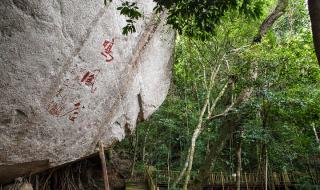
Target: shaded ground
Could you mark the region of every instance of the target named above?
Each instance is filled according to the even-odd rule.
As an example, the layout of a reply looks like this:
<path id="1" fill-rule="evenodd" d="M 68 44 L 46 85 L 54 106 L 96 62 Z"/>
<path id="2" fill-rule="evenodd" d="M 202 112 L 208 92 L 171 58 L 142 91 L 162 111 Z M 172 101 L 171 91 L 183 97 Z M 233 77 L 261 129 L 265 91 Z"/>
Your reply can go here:
<path id="1" fill-rule="evenodd" d="M 94 156 L 69 164 L 56 168 L 51 169 L 40 173 L 29 176 L 25 176 L 17 179 L 6 184 L 2 184 L 3 187 L 9 187 L 13 190 L 23 190 L 19 187 L 24 183 L 28 183 L 32 184 L 33 189 L 48 190 L 98 190 L 103 189 L 104 185 L 103 184 L 101 165 L 100 159 L 98 155 L 94 155 Z M 112 189 L 116 190 L 120 190 L 125 189 L 125 181 L 126 175 L 130 173 L 130 167 L 131 162 L 126 159 L 120 159 L 118 154 L 114 153 L 112 155 L 112 159 L 107 161 L 108 173 L 110 185 Z M 106 155 L 109 158 L 111 154 L 110 153 Z"/>

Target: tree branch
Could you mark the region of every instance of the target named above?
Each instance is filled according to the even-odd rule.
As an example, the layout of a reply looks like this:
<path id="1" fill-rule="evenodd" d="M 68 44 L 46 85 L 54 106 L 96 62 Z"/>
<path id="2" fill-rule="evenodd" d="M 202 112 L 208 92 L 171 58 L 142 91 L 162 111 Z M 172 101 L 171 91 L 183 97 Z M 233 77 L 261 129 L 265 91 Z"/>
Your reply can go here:
<path id="1" fill-rule="evenodd" d="M 215 115 L 208 118 L 208 120 L 213 120 L 219 118 L 224 117 L 233 109 L 234 105 L 234 104 L 233 102 L 230 106 L 225 109 L 222 113 L 218 114 Z"/>
<path id="2" fill-rule="evenodd" d="M 271 28 L 275 21 L 285 13 L 288 6 L 288 0 L 278 0 L 277 6 L 276 7 L 274 11 L 265 19 L 261 25 L 258 33 L 255 37 L 253 41 L 254 43 L 258 43 L 261 42 L 262 38 L 270 28 Z M 317 1 L 319 0 L 315 0 L 313 1 Z"/>
<path id="3" fill-rule="evenodd" d="M 220 100 L 227 88 L 229 83 L 229 81 L 228 81 L 218 95 L 212 104 L 212 106 L 208 108 L 208 114 L 207 118 L 208 120 L 211 116 L 211 114 L 215 108 L 218 101 Z"/>

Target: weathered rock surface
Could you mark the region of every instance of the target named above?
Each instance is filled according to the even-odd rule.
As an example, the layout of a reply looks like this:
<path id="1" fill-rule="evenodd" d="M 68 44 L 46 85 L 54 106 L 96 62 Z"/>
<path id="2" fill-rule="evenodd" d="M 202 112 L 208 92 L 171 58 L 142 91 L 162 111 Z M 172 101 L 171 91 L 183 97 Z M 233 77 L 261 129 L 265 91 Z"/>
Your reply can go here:
<path id="1" fill-rule="evenodd" d="M 101 140 L 107 145 L 111 145 L 133 131 L 138 121 L 143 120 L 150 116 L 164 100 L 169 87 L 171 71 L 171 60 L 174 37 L 174 32 L 165 25 L 165 15 L 155 15 L 152 11 L 154 4 L 149 0 L 138 0 L 138 6 L 144 11 L 144 18 L 136 23 L 137 32 L 126 36 L 121 35 L 122 27 L 126 24 L 125 20 L 116 9 L 122 2 L 116 1 L 104 7 L 102 0 L 88 0 L 84 1 L 68 0 L 0 0 L 0 7 L 0 114 L 0 184 L 17 176 L 35 172 L 83 158 L 96 152 L 97 141 Z"/>

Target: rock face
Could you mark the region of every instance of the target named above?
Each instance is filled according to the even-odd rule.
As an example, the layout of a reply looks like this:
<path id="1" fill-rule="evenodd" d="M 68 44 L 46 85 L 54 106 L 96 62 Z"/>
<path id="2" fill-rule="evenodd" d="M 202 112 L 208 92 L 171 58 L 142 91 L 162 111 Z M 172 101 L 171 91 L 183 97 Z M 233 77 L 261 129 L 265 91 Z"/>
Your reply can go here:
<path id="1" fill-rule="evenodd" d="M 154 5 L 151 0 L 139 0 L 138 5 L 144 14 L 144 18 L 135 24 L 137 32 L 126 36 L 122 36 L 122 27 L 126 25 L 125 18 L 115 9 L 121 5 L 121 1 L 114 1 L 105 7 L 102 0 L 88 0 L 84 1 L 68 0 L 0 0 L 0 7 L 0 122 L 0 184 L 18 176 L 27 174 L 63 164 L 88 156 L 96 152 L 97 143 L 101 140 L 109 146 L 123 138 L 134 130 L 137 122 L 148 118 L 159 106 L 164 100 L 169 88 L 171 72 L 171 59 L 174 42 L 174 32 L 165 25 L 165 14 L 156 15 L 152 12 Z"/>

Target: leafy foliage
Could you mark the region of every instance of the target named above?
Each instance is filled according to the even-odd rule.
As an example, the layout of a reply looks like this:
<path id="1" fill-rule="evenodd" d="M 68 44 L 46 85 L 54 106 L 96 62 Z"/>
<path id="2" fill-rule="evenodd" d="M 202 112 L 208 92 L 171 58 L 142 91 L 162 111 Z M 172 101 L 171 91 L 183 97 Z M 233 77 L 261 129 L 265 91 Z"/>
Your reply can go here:
<path id="1" fill-rule="evenodd" d="M 223 22 L 223 18 L 229 11 L 235 11 L 241 14 L 246 15 L 248 19 L 260 17 L 263 13 L 263 10 L 266 0 L 207 0 L 203 1 L 195 0 L 153 0 L 157 3 L 154 9 L 157 14 L 167 8 L 168 12 L 167 24 L 171 25 L 176 30 L 181 34 L 182 34 L 204 40 L 210 37 L 215 31 L 216 26 Z M 131 2 L 125 1 L 118 9 L 121 15 L 124 15 L 128 17 L 127 24 L 123 29 L 123 33 L 125 36 L 126 34 L 136 32 L 134 24 L 142 15 L 137 7 L 135 2 Z M 104 1 L 106 5 L 106 0 L 104 0 Z"/>
<path id="2" fill-rule="evenodd" d="M 139 20 L 138 19 L 143 16 L 142 15 L 138 10 L 139 9 L 136 4 L 137 3 L 130 3 L 127 1 L 121 4 L 123 5 L 119 7 L 118 6 L 117 10 L 120 10 L 120 14 L 125 16 L 129 18 L 129 19 L 126 20 L 127 24 L 123 29 L 123 32 L 121 32 L 125 35 L 129 35 L 127 34 L 130 33 L 136 32 L 135 25 L 134 27 L 135 20 Z"/>
<path id="3" fill-rule="evenodd" d="M 214 1 L 210 0 L 201 1 L 195 0 L 177 0 L 173 1 L 161 0 L 155 0 L 157 3 L 156 10 L 160 12 L 164 8 L 168 9 L 168 14 L 169 14 L 167 23 L 173 26 L 180 34 L 184 34 L 192 37 L 196 37 L 201 39 L 205 39 L 209 37 L 215 32 L 215 27 L 222 22 L 222 18 L 230 11 L 237 11 L 242 14 L 246 15 L 249 18 L 256 18 L 262 15 L 262 11 L 264 3 L 264 0 L 254 0 L 256 1 L 248 0 L 218 0 Z"/>
<path id="4" fill-rule="evenodd" d="M 135 24 L 138 19 L 142 17 L 142 14 L 139 9 L 136 2 L 130 2 L 126 1 L 122 3 L 123 4 L 116 9 L 120 11 L 120 15 L 126 16 L 129 19 L 126 19 L 127 25 L 122 28 L 122 34 L 125 35 L 129 35 L 127 34 L 136 32 Z M 107 0 L 104 0 L 104 4 L 107 5 Z M 112 0 L 109 0 L 109 2 L 112 2 Z"/>

